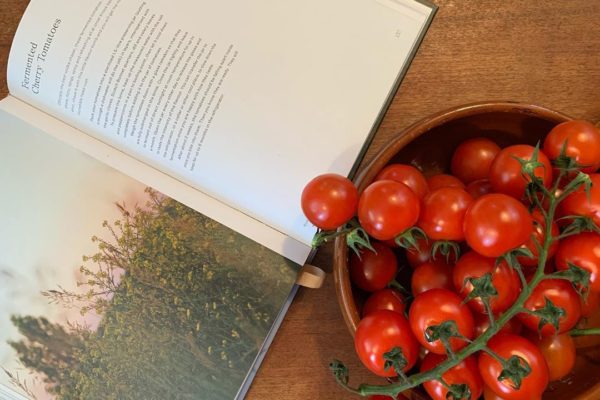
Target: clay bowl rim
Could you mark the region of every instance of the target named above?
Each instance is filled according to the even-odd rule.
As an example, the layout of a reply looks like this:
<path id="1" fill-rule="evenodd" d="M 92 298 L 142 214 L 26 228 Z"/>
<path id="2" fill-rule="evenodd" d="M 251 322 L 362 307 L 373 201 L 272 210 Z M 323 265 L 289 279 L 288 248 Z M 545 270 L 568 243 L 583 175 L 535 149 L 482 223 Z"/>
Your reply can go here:
<path id="1" fill-rule="evenodd" d="M 511 101 L 488 101 L 457 106 L 434 114 L 411 125 L 402 131 L 383 147 L 364 168 L 360 170 L 359 174 L 355 177 L 354 182 L 360 193 L 370 184 L 378 172 L 402 149 L 417 138 L 433 129 L 462 118 L 489 113 L 501 113 L 522 114 L 557 123 L 573 119 L 567 115 L 541 106 Z M 333 271 L 337 299 L 347 327 L 353 338 L 360 318 L 360 316 L 353 295 L 347 266 L 348 250 L 345 241 L 345 236 L 340 236 L 335 239 Z"/>

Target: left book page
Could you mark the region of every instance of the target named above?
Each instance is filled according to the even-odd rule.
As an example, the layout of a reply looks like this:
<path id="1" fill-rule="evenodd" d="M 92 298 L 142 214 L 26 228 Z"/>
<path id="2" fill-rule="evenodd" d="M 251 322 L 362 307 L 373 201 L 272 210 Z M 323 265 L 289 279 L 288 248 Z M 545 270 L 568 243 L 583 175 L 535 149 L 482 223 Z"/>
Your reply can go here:
<path id="1" fill-rule="evenodd" d="M 219 399 L 236 397 L 287 303 L 298 267 L 287 259 L 163 194 L 99 162 L 2 109 L 0 102 L 0 186 L 2 192 L 0 212 L 0 363 L 0 396 L 19 400 L 18 393 L 33 399 L 155 399 L 188 398 Z"/>

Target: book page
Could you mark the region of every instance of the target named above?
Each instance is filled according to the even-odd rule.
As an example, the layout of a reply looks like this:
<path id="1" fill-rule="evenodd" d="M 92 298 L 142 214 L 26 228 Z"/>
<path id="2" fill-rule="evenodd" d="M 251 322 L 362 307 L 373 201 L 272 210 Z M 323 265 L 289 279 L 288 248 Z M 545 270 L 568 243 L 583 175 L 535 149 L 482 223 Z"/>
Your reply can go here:
<path id="1" fill-rule="evenodd" d="M 299 265 L 138 181 L 90 157 L 0 107 L 0 185 L 2 192 L 0 241 L 0 398 L 18 400 L 20 393 L 32 399 L 184 399 L 201 397 L 208 400 L 232 399 L 242 394 L 269 344 L 296 287 L 294 283 Z"/>
<path id="2" fill-rule="evenodd" d="M 157 0 L 137 1 L 109 0 L 53 1 L 32 0 L 15 38 L 9 64 L 9 87 L 13 95 L 116 148 L 307 245 L 316 231 L 303 217 L 298 203 L 303 186 L 314 176 L 325 172 L 348 173 L 375 124 L 425 28 L 432 9 L 412 0 L 388 0 L 275 2 L 266 0 L 240 1 Z"/>

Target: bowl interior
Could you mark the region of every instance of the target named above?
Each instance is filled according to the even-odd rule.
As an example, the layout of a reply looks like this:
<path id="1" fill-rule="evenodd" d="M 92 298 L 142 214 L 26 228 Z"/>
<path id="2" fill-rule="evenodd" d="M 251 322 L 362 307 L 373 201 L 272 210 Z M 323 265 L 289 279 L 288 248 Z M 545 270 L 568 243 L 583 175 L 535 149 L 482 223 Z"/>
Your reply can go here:
<path id="1" fill-rule="evenodd" d="M 557 124 L 569 119 L 566 115 L 536 106 L 505 102 L 475 104 L 460 107 L 437 114 L 418 122 L 399 134 L 384 148 L 373 159 L 354 180 L 360 192 L 369 185 L 380 170 L 388 164 L 397 162 L 411 164 L 420 168 L 426 176 L 449 171 L 450 160 L 455 148 L 462 142 L 473 137 L 489 137 L 502 147 L 518 143 L 537 144 Z M 562 399 L 567 398 L 590 399 L 600 398 L 600 390 L 594 391 L 594 387 L 600 380 L 600 346 L 596 343 L 585 343 L 585 350 L 579 351 L 575 373 L 569 382 L 553 384 L 544 396 L 545 399 Z M 360 307 L 366 295 L 353 288 L 349 279 L 347 266 L 348 250 L 345 244 L 345 238 L 341 237 L 336 240 L 334 252 L 334 275 L 339 304 L 349 331 L 353 336 L 360 318 Z M 400 264 L 405 260 L 399 255 Z M 403 268 L 410 273 L 410 267 Z M 416 398 L 423 398 L 415 392 Z"/>

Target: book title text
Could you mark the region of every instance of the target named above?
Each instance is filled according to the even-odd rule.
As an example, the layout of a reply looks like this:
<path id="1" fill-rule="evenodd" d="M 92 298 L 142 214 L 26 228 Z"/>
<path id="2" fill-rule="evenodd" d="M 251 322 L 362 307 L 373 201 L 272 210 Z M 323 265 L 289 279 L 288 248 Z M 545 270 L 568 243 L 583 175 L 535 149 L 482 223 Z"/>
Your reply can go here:
<path id="1" fill-rule="evenodd" d="M 40 92 L 42 77 L 44 73 L 44 64 L 46 61 L 53 43 L 62 21 L 60 19 L 56 19 L 47 34 L 46 37 L 40 48 L 37 42 L 30 42 L 30 49 L 27 55 L 23 80 L 21 86 L 26 89 L 30 90 L 35 94 L 39 94 Z"/>

